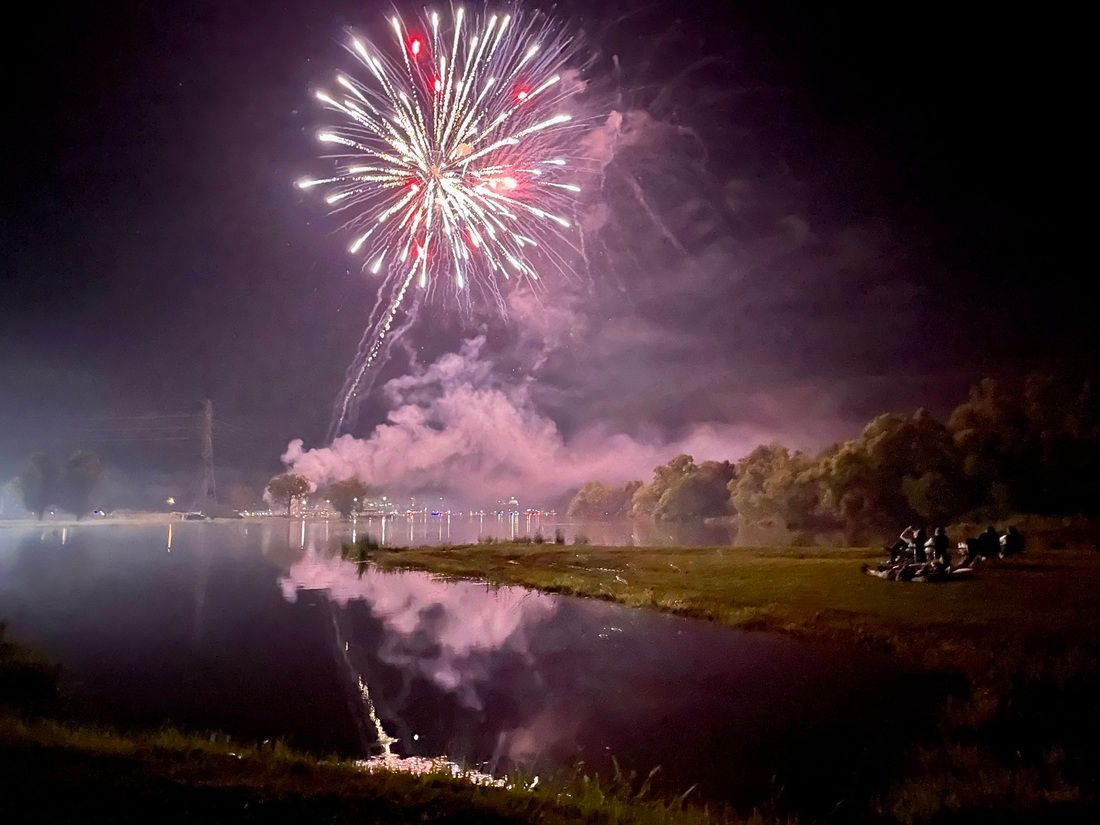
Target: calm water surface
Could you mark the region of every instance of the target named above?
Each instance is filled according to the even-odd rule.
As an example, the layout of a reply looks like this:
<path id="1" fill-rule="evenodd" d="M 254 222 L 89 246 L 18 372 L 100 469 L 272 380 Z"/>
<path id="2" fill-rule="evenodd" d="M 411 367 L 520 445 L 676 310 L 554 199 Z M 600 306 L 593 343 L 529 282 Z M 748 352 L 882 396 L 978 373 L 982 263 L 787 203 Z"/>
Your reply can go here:
<path id="1" fill-rule="evenodd" d="M 380 727 L 400 755 L 446 755 L 499 772 L 518 767 L 537 772 L 563 770 L 582 759 L 588 771 L 609 772 L 612 759 L 643 774 L 658 764 L 669 789 L 698 784 L 704 797 L 756 804 L 784 791 L 831 805 L 854 774 L 874 771 L 913 718 L 922 686 L 855 652 L 601 603 L 465 582 L 445 583 L 420 573 L 382 573 L 340 560 L 339 548 L 350 536 L 345 525 L 273 521 L 259 524 L 187 523 L 153 526 L 87 526 L 35 529 L 0 528 L 0 614 L 12 636 L 60 660 L 71 683 L 78 714 L 124 727 L 145 728 L 169 722 L 186 728 L 219 729 L 253 741 L 280 737 L 311 751 L 361 754 L 377 751 Z"/>

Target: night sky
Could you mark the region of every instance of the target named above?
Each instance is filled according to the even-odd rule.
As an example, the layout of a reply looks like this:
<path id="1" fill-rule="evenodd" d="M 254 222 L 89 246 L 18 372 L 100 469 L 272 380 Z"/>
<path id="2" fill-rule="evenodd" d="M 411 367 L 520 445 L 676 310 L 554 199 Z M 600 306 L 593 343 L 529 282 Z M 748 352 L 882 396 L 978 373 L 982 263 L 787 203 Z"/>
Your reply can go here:
<path id="1" fill-rule="evenodd" d="M 553 10 L 580 31 L 595 61 L 587 72 L 594 141 L 614 109 L 630 130 L 604 171 L 602 250 L 579 283 L 551 287 L 539 306 L 518 296 L 510 324 L 479 313 L 463 320 L 441 306 L 425 314 L 383 377 L 417 374 L 471 335 L 485 335 L 468 359 L 487 367 L 476 379 L 505 389 L 524 384 L 523 413 L 555 424 L 565 441 L 596 430 L 672 447 L 706 424 L 724 457 L 735 458 L 755 439 L 777 438 L 808 448 L 853 435 L 868 418 L 884 410 L 950 409 L 977 378 L 1028 369 L 1088 371 L 1097 340 L 1094 310 L 1084 298 L 1092 268 L 1079 252 L 1092 197 L 1085 192 L 1083 58 L 1076 41 L 1083 24 L 1050 5 L 995 5 L 961 12 L 956 4 L 752 2 L 607 3 L 558 3 Z M 318 169 L 314 133 L 325 121 L 309 92 L 349 63 L 339 43 L 344 25 L 377 30 L 390 5 L 340 1 L 164 2 L 29 6 L 4 47 L 3 211 L 0 223 L 0 483 L 18 470 L 30 447 L 78 447 L 95 417 L 191 412 L 209 394 L 223 423 L 218 452 L 228 478 L 264 479 L 292 437 L 317 445 L 373 300 L 373 289 L 329 217 L 292 182 Z M 119 473 L 188 473 L 195 465 L 193 445 L 117 439 L 96 443 Z M 357 433 L 366 436 L 391 407 L 414 396 L 380 392 L 365 406 Z M 632 191 L 641 191 L 673 238 L 653 230 Z"/>

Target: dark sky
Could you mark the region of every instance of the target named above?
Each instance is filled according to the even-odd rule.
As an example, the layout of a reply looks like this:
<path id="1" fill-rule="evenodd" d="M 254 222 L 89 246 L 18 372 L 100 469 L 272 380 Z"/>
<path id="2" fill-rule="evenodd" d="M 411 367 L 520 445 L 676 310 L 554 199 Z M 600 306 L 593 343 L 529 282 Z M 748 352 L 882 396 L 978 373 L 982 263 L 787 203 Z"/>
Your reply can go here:
<path id="1" fill-rule="evenodd" d="M 545 296 L 571 333 L 532 365 L 522 331 L 490 320 L 484 353 L 499 376 L 534 375 L 529 402 L 568 437 L 600 423 L 613 432 L 672 442 L 702 422 L 740 425 L 811 447 L 854 433 L 866 418 L 885 409 L 950 408 L 979 376 L 1032 368 L 1087 370 L 1097 339 L 1094 311 L 1084 299 L 1091 271 L 1079 244 L 1090 205 L 1084 162 L 1082 21 L 1055 4 L 997 5 L 771 2 L 589 3 L 558 3 L 555 12 L 581 30 L 596 59 L 588 75 L 591 107 L 625 114 L 624 141 L 607 167 L 601 196 L 609 214 L 587 286 Z M 330 219 L 291 184 L 317 167 L 312 136 L 323 120 L 308 93 L 347 61 L 339 42 L 343 26 L 375 27 L 389 5 L 332 0 L 166 1 L 31 5 L 3 49 L 6 94 L 0 229 L 0 480 L 15 470 L 31 446 L 76 445 L 92 417 L 191 412 L 208 393 L 227 424 L 222 461 L 262 476 L 293 436 L 317 444 L 374 296 Z M 452 350 L 485 319 L 460 320 L 437 308 L 409 336 L 422 364 Z M 140 452 L 109 440 L 102 446 L 117 467 L 144 461 L 167 472 L 190 466 L 189 445 L 146 444 Z M 381 395 L 363 410 L 361 434 L 381 420 L 388 405 Z M 408 355 L 398 354 L 385 378 L 408 371 Z M 643 198 L 670 235 L 663 238 L 640 206 Z"/>

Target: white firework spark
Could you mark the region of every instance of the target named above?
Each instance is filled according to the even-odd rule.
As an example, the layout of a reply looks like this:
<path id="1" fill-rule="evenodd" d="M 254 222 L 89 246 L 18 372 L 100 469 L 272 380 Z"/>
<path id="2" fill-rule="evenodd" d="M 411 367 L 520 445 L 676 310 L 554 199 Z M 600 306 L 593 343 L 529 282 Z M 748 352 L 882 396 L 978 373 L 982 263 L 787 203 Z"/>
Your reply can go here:
<path id="1" fill-rule="evenodd" d="M 385 49 L 351 34 L 349 48 L 363 70 L 360 78 L 338 74 L 334 92 L 317 91 L 316 98 L 339 117 L 339 124 L 318 133 L 320 142 L 336 150 L 334 174 L 298 181 L 300 189 L 321 188 L 334 212 L 348 215 L 349 253 L 362 256 L 364 270 L 382 279 L 377 303 L 335 408 L 330 439 L 346 425 L 398 332 L 408 327 L 420 298 L 441 295 L 466 305 L 474 291 L 504 309 L 503 285 L 514 279 L 537 285 L 542 269 L 569 270 L 555 245 L 572 227 L 573 198 L 579 190 L 569 154 L 571 115 L 564 106 L 579 85 L 571 82 L 572 40 L 545 17 L 520 13 L 467 12 L 460 6 L 445 20 L 434 11 L 409 23 L 395 14 L 389 21 L 391 44 Z M 409 319 L 390 334 L 401 311 L 410 313 Z"/>

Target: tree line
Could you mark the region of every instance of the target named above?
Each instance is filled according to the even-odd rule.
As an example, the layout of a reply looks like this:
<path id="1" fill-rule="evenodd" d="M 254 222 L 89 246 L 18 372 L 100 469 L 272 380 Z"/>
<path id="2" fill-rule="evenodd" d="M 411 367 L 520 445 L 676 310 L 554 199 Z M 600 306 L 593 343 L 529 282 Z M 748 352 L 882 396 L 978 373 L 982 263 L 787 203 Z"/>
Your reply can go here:
<path id="1" fill-rule="evenodd" d="M 832 445 L 816 456 L 775 444 L 761 445 L 739 461 L 707 461 L 697 464 L 690 455 L 679 455 L 656 469 L 649 485 L 636 480 L 622 487 L 588 482 L 572 499 L 568 511 L 571 518 L 647 517 L 665 521 L 685 521 L 725 516 L 742 526 L 778 527 L 807 534 L 840 531 L 854 537 L 895 530 L 899 524 L 944 525 L 962 520 L 996 520 L 1015 514 L 1100 516 L 1100 396 L 1092 383 L 1035 375 L 1012 381 L 985 379 L 972 389 L 967 400 L 942 421 L 923 408 L 912 414 L 882 414 L 871 421 L 855 439 Z"/>
<path id="2" fill-rule="evenodd" d="M 58 463 L 46 453 L 40 452 L 32 453 L 23 471 L 14 481 L 14 487 L 19 492 L 25 508 L 41 520 L 48 508 L 56 506 L 80 519 L 90 511 L 92 500 L 104 474 L 104 461 L 95 453 L 83 449 L 72 453 L 64 462 Z"/>
<path id="3" fill-rule="evenodd" d="M 292 473 L 284 473 L 271 478 L 266 488 L 271 501 L 285 506 L 287 515 L 291 515 L 293 503 L 310 495 L 313 487 L 305 477 Z M 324 489 L 324 495 L 335 511 L 346 517 L 359 508 L 360 503 L 365 499 L 369 492 L 367 485 L 355 478 L 351 478 L 333 483 Z"/>

